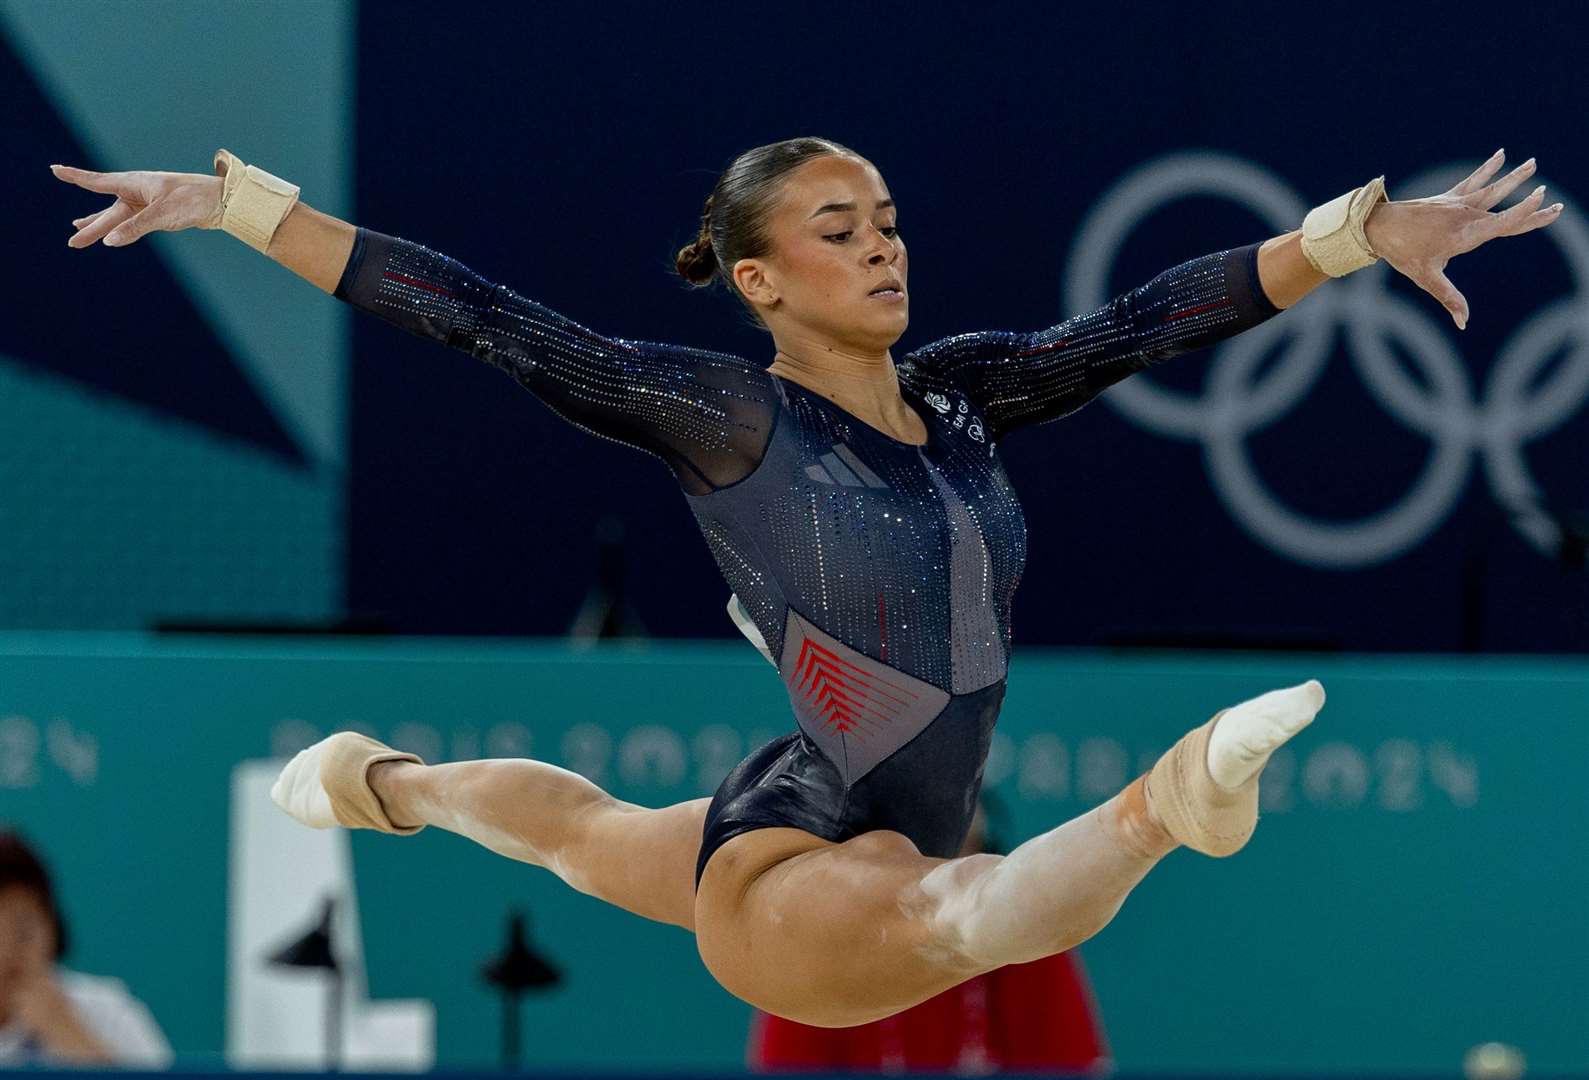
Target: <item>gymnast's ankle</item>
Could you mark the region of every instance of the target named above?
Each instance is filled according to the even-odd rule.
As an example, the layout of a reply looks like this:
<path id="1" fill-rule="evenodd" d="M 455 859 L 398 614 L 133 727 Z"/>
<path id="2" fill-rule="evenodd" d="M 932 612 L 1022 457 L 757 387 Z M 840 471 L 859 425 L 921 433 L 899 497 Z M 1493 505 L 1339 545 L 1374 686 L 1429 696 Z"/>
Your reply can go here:
<path id="1" fill-rule="evenodd" d="M 1112 822 L 1124 846 L 1133 853 L 1145 858 L 1162 858 L 1179 845 L 1154 812 L 1146 791 L 1148 775 L 1144 774 L 1136 779 L 1112 799 L 1099 808 Z"/>

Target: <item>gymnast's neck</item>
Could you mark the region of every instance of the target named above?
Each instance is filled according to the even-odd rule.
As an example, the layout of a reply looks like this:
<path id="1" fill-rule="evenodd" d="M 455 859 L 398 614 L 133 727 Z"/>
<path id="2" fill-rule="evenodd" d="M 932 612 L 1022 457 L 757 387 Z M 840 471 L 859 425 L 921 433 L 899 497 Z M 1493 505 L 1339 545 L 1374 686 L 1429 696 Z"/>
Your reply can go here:
<path id="1" fill-rule="evenodd" d="M 780 342 L 772 363 L 767 369 L 771 374 L 796 383 L 853 411 L 896 421 L 904 427 L 906 406 L 901 395 L 897 373 L 889 350 L 870 351 L 815 341 Z"/>

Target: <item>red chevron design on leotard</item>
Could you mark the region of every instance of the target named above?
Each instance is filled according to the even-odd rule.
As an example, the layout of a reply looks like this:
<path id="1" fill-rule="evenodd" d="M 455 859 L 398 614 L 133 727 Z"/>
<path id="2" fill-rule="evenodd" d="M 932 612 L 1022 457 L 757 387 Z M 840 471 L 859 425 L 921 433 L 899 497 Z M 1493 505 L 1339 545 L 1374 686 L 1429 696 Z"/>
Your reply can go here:
<path id="1" fill-rule="evenodd" d="M 873 675 L 807 637 L 802 643 L 796 661 L 793 685 L 802 692 L 814 715 L 820 719 L 825 729 L 864 737 L 892 721 L 918 697 L 905 687 Z"/>

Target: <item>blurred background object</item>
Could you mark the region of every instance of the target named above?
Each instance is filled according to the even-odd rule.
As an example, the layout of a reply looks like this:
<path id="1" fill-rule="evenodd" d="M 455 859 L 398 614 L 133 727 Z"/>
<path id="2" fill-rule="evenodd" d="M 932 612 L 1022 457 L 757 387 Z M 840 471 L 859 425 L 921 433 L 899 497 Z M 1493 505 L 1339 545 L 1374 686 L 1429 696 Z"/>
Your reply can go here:
<path id="1" fill-rule="evenodd" d="M 0 1068 L 55 1066 L 111 1065 L 144 1069 L 164 1069 L 172 1063 L 172 1050 L 148 1008 L 118 978 L 72 972 L 60 964 L 68 949 L 67 931 L 49 874 L 39 857 L 17 832 L 0 829 Z"/>
<path id="2" fill-rule="evenodd" d="M 1515 1047 L 1502 1043 L 1491 1042 L 1476 1045 L 1470 1049 L 1464 1057 L 1464 1080 L 1518 1080 L 1526 1075 L 1526 1061 L 1523 1054 Z"/>
<path id="3" fill-rule="evenodd" d="M 182 914 L 189 927 L 200 910 L 207 916 L 196 923 L 217 936 L 217 948 L 195 950 L 179 974 L 209 986 L 224 981 L 211 960 L 223 961 L 225 993 L 199 1002 L 186 997 L 188 1016 L 208 1032 L 224 1023 L 225 1064 L 232 1069 L 336 1069 L 419 1071 L 436 1062 L 435 1008 L 423 989 L 410 998 L 372 997 L 362 931 L 363 917 L 349 831 L 306 829 L 280 812 L 268 796 L 281 762 L 243 760 L 224 751 L 221 760 L 208 766 L 231 777 L 229 827 L 224 836 L 215 835 L 228 817 L 217 807 L 215 833 L 187 827 L 179 856 L 183 866 L 204 865 L 230 877 L 224 911 L 190 904 Z M 384 905 L 388 915 L 401 917 L 401 901 Z M 91 801 L 78 791 L 72 800 L 80 806 Z M 165 883 L 158 879 L 149 883 L 157 896 Z"/>
<path id="4" fill-rule="evenodd" d="M 522 1029 L 521 998 L 526 993 L 544 992 L 561 983 L 561 973 L 529 945 L 527 929 L 528 915 L 523 912 L 513 912 L 508 918 L 508 945 L 483 969 L 482 978 L 501 994 L 503 1014 L 501 1064 L 504 1069 L 515 1069 L 522 1065 Z"/>
<path id="5" fill-rule="evenodd" d="M 568 637 L 575 642 L 592 643 L 601 640 L 646 637 L 646 632 L 628 599 L 626 591 L 628 562 L 625 545 L 625 529 L 623 517 L 615 514 L 600 519 L 594 531 L 592 541 L 595 558 L 595 575 L 590 590 L 578 610 L 568 630 Z"/>
<path id="6" fill-rule="evenodd" d="M 345 1057 L 341 1031 L 341 1016 L 345 1005 L 340 965 L 334 952 L 332 939 L 335 898 L 328 898 L 324 903 L 319 920 L 302 936 L 294 938 L 267 960 L 268 964 L 288 968 L 300 968 L 323 973 L 326 983 L 326 1004 L 324 1012 L 324 1064 L 327 1069 L 339 1069 Z"/>
<path id="7" fill-rule="evenodd" d="M 514 911 L 507 919 L 507 947 L 488 964 L 480 975 L 502 996 L 502 1068 L 517 1069 L 524 1064 L 524 1018 L 519 1001 L 526 993 L 544 993 L 563 981 L 563 974 L 529 945 L 529 914 Z"/>

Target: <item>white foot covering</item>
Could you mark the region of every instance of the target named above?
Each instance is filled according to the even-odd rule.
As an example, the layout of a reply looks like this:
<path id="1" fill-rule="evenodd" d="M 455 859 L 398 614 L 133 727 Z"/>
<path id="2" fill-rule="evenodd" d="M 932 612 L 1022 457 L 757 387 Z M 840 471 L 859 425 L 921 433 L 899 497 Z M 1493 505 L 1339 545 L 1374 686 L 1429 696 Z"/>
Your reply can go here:
<path id="1" fill-rule="evenodd" d="M 393 824 L 367 781 L 368 770 L 374 764 L 387 761 L 423 762 L 414 754 L 397 751 L 371 738 L 352 732 L 339 732 L 298 753 L 286 766 L 271 790 L 272 800 L 297 821 L 315 828 L 327 828 L 339 825 L 407 835 L 418 831 L 422 826 L 400 827 Z"/>
<path id="2" fill-rule="evenodd" d="M 320 781 L 321 760 L 325 751 L 325 742 L 321 741 L 301 751 L 292 758 L 271 788 L 271 798 L 282 810 L 301 823 L 313 828 L 322 829 L 339 825 L 332 811 L 330 798 Z"/>
<path id="3" fill-rule="evenodd" d="M 1300 686 L 1274 691 L 1218 713 L 1212 720 L 1184 736 L 1160 759 L 1148 777 L 1145 791 L 1152 814 L 1176 842 L 1217 858 L 1233 854 L 1246 844 L 1257 824 L 1258 776 L 1273 751 L 1311 722 L 1325 701 L 1322 686 L 1314 679 Z"/>
<path id="4" fill-rule="evenodd" d="M 1224 789 L 1235 791 L 1260 772 L 1273 751 L 1309 724 L 1325 703 L 1325 691 L 1316 679 L 1298 686 L 1272 691 L 1228 709 L 1214 730 L 1208 742 L 1207 765 L 1212 778 Z"/>

